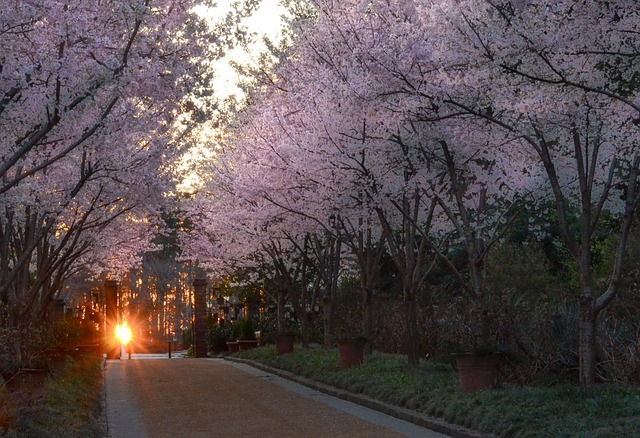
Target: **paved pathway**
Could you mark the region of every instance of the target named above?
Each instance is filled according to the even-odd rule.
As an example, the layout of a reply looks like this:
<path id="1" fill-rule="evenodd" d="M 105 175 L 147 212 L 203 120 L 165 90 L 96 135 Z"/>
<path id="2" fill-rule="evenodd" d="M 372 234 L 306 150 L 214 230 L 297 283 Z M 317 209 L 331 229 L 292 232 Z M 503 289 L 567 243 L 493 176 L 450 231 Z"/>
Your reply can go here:
<path id="1" fill-rule="evenodd" d="M 337 399 L 249 366 L 216 359 L 169 359 L 158 356 L 133 355 L 131 359 L 106 361 L 105 374 L 106 425 L 108 438 L 240 437 L 279 438 L 375 437 L 380 438 L 409 437 L 440 438 L 445 436 L 343 400 Z"/>

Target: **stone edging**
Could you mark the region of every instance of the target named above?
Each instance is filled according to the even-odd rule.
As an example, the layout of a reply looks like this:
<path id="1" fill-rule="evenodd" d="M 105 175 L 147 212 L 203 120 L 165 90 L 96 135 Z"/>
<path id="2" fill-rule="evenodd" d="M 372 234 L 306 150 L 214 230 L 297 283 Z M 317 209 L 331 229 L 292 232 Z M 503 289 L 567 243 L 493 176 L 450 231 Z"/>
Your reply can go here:
<path id="1" fill-rule="evenodd" d="M 225 360 L 246 364 L 278 376 L 332 396 L 358 404 L 385 414 L 455 438 L 487 438 L 491 436 L 456 425 L 451 424 L 443 420 L 425 415 L 418 412 L 386 403 L 363 395 L 350 392 L 317 382 L 280 369 L 274 368 L 255 361 L 227 356 L 224 356 Z"/>

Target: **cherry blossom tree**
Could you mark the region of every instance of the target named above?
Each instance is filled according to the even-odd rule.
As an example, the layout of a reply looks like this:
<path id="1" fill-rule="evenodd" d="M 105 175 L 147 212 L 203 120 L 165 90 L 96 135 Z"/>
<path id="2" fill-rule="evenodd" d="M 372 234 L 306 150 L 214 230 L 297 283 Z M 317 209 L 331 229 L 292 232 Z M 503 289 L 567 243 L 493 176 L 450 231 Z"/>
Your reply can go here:
<path id="1" fill-rule="evenodd" d="M 260 112 L 259 117 L 270 112 L 276 114 L 279 132 L 285 131 L 286 138 L 270 137 L 270 148 L 276 148 L 280 157 L 287 157 L 287 168 L 294 169 L 291 178 L 304 174 L 307 182 L 314 181 L 314 195 L 318 190 L 318 182 L 331 181 L 329 196 L 323 198 L 305 198 L 304 207 L 297 210 L 313 216 L 312 210 L 331 206 L 346 217 L 362 224 L 366 214 L 358 218 L 346 212 L 350 207 L 367 205 L 378 221 L 403 282 L 409 345 L 409 360 L 416 365 L 419 359 L 416 298 L 437 258 L 446 259 L 446 252 L 436 244 L 431 231 L 435 216 L 442 225 L 442 213 L 433 190 L 443 191 L 445 184 L 435 182 L 439 174 L 446 170 L 420 137 L 435 138 L 435 134 L 411 128 L 409 113 L 390 92 L 402 84 L 389 67 L 406 66 L 406 56 L 402 59 L 393 35 L 397 28 L 410 27 L 403 18 L 411 12 L 404 4 L 387 5 L 383 17 L 370 11 L 373 6 L 350 1 L 340 4 L 317 2 L 318 18 L 311 28 L 302 33 L 292 56 L 294 61 L 279 72 L 283 79 L 269 101 L 269 110 Z M 291 146 L 307 152 L 302 160 L 296 161 Z M 364 255 L 357 245 L 353 247 L 355 254 Z M 263 138 L 268 124 L 263 124 L 260 131 Z M 278 205 L 289 206 L 288 198 Z M 298 189 L 296 198 L 304 197 Z M 370 260 L 361 267 L 371 266 Z M 365 230 L 358 229 L 354 237 Z"/>
<path id="2" fill-rule="evenodd" d="M 449 187 L 452 204 L 447 205 L 443 194 L 432 192 L 466 243 L 473 290 L 481 294 L 480 265 L 489 247 L 470 237 L 479 230 L 464 217 L 470 204 L 459 195 L 464 192 L 478 214 L 487 196 L 509 199 L 502 194 L 504 186 L 536 193 L 543 202 L 548 195 L 555 203 L 564 240 L 575 260 L 581 284 L 581 380 L 586 386 L 594 381 L 597 318 L 616 294 L 620 281 L 625 246 L 638 200 L 637 184 L 637 67 L 636 10 L 626 2 L 594 2 L 579 8 L 572 2 L 495 4 L 487 1 L 435 1 L 425 4 L 410 2 L 354 2 L 339 8 L 330 3 L 319 3 L 321 12 L 333 8 L 332 25 L 321 30 L 345 42 L 352 55 L 325 50 L 329 45 L 314 44 L 314 49 L 352 89 L 357 89 L 356 75 L 385 90 L 373 91 L 386 117 L 399 113 L 407 119 L 432 124 L 434 130 L 425 133 L 432 142 L 446 132 L 442 159 L 449 169 Z M 605 210 L 620 216 L 617 251 L 610 282 L 600 295 L 595 295 L 591 266 L 593 238 Z M 474 191 L 462 190 L 452 157 L 463 163 L 485 163 L 501 170 L 501 178 L 476 166 L 472 168 Z M 572 206 L 579 212 L 580 231 L 576 234 L 570 227 Z M 428 177 L 421 187 L 432 191 L 434 179 Z M 363 88 L 357 96 L 371 96 Z M 336 111 L 345 116 L 344 103 Z M 449 147 L 456 147 L 456 153 L 446 153 Z M 617 202 L 621 189 L 624 202 Z M 378 20 L 387 26 L 381 32 Z M 346 66 L 369 67 L 351 69 Z"/>
<path id="3" fill-rule="evenodd" d="M 383 237 L 403 276 L 405 294 L 410 304 L 425 280 L 432 255 L 451 268 L 472 297 L 484 297 L 485 258 L 513 216 L 512 211 L 524 194 L 532 194 L 541 202 L 554 201 L 563 240 L 574 259 L 581 286 L 581 383 L 594 383 L 598 317 L 616 295 L 621 280 L 625 246 L 639 198 L 637 187 L 638 54 L 637 9 L 626 1 L 595 1 L 578 7 L 573 1 L 496 3 L 485 0 L 392 1 L 310 1 L 313 12 L 295 28 L 294 45 L 287 51 L 288 59 L 262 77 L 265 94 L 253 95 L 241 128 L 234 131 L 233 190 L 248 207 L 242 222 L 286 224 L 303 233 L 326 228 L 330 217 L 352 224 L 350 237 L 371 231 Z M 618 246 L 609 284 L 598 293 L 591 270 L 593 238 L 605 213 L 618 217 Z M 468 262 L 464 273 L 447 261 L 446 246 L 456 240 L 464 246 Z M 413 346 L 409 360 L 417 361 L 417 350 Z M 580 225 L 577 233 L 570 227 L 575 218 Z M 372 216 L 379 222 L 370 229 Z M 408 323 L 416 321 L 409 310 Z"/>
<path id="4" fill-rule="evenodd" d="M 1 3 L 0 32 L 0 149 L 0 195 L 3 211 L 0 217 L 0 301 L 9 310 L 11 327 L 18 329 L 40 317 L 64 280 L 82 263 L 98 270 L 110 269 L 114 272 L 139 260 L 139 251 L 148 249 L 157 214 L 170 181 L 169 167 L 187 132 L 189 119 L 196 119 L 192 103 L 199 75 L 209 69 L 209 60 L 220 56 L 242 32 L 238 32 L 240 20 L 253 10 L 254 1 L 240 5 L 212 27 L 192 11 L 196 2 L 140 1 L 125 3 L 86 0 L 72 3 L 52 0 L 29 2 L 6 0 Z"/>
<path id="5" fill-rule="evenodd" d="M 235 133 L 238 139 L 233 152 L 235 158 L 232 167 L 235 177 L 234 183 L 242 185 L 234 192 L 243 199 L 251 199 L 251 205 L 263 205 L 265 199 L 282 214 L 298 216 L 296 226 L 305 223 L 327 231 L 335 228 L 328 223 L 331 218 L 338 219 L 340 234 L 355 233 L 344 240 L 352 243 L 363 268 L 370 270 L 379 259 L 382 246 L 378 245 L 373 257 L 371 239 L 365 246 L 363 235 L 372 236 L 372 219 L 383 217 L 387 236 L 396 237 L 393 227 L 403 216 L 396 211 L 396 205 L 384 201 L 385 197 L 398 196 L 401 200 L 410 174 L 405 172 L 407 151 L 389 140 L 388 130 L 397 125 L 397 113 L 380 110 L 380 105 L 375 102 L 376 94 L 367 91 L 372 80 L 379 79 L 366 74 L 367 65 L 356 58 L 358 69 L 346 67 L 355 60 L 351 48 L 341 39 L 334 43 L 335 37 L 328 30 L 334 29 L 332 20 L 340 18 L 358 19 L 357 15 L 347 17 L 337 5 L 338 11 L 323 11 L 310 32 L 303 33 L 292 54 L 296 62 L 288 63 L 279 70 L 276 85 L 256 101 L 244 121 L 245 125 Z M 423 270 L 420 256 L 416 263 L 411 262 L 411 271 L 405 277 L 408 287 L 407 301 L 415 304 L 415 292 L 424 280 L 424 275 L 414 273 L 413 269 Z M 417 330 L 412 330 L 413 360 L 417 364 Z M 364 290 L 370 291 L 372 274 L 366 272 Z M 406 320 L 415 328 L 415 306 Z M 422 216 L 421 195 L 417 200 L 416 212 Z M 388 170 L 390 157 L 400 169 Z M 378 242 L 382 240 L 382 227 L 377 225 Z M 408 254 L 413 254 L 413 244 L 406 246 Z M 408 231 L 412 242 L 418 233 Z M 427 247 L 424 239 L 420 250 L 423 254 Z M 326 278 L 325 287 L 333 283 Z M 330 306 L 330 300 L 325 300 L 326 307 Z M 311 221 L 301 221 L 300 216 Z M 361 7 L 358 12 L 367 13 Z"/>
<path id="6" fill-rule="evenodd" d="M 282 212 L 275 211 L 273 205 L 262 199 L 250 200 L 238 193 L 207 192 L 214 187 L 210 185 L 199 191 L 191 203 L 185 204 L 187 213 L 193 222 L 193 229 L 182 235 L 182 245 L 185 250 L 185 257 L 196 261 L 198 265 L 215 272 L 217 276 L 232 278 L 240 269 L 249 276 L 251 283 L 264 289 L 277 305 L 279 330 L 284 330 L 286 301 L 291 303 L 295 314 L 300 324 L 302 343 L 308 346 L 308 324 L 311 310 L 317 302 L 319 289 L 306 287 L 313 282 L 313 272 L 308 253 L 308 238 L 298 234 L 292 229 L 282 230 L 292 223 L 287 222 Z"/>
<path id="7" fill-rule="evenodd" d="M 405 82 L 404 91 L 409 95 L 424 98 L 424 105 L 419 111 L 423 120 L 447 120 L 471 116 L 490 125 L 492 137 L 511 143 L 513 152 L 525 147 L 537 156 L 544 170 L 536 188 L 541 198 L 548 194 L 555 204 L 562 239 L 574 260 L 580 283 L 580 380 L 583 385 L 592 385 L 595 379 L 598 317 L 616 295 L 621 281 L 626 242 L 640 197 L 637 189 L 639 164 L 637 139 L 638 97 L 638 56 L 637 7 L 625 1 L 604 2 L 596 1 L 578 5 L 570 1 L 533 3 L 521 2 L 498 4 L 486 1 L 466 1 L 454 3 L 442 1 L 426 6 L 432 33 L 430 53 L 422 54 L 418 64 L 430 73 L 421 80 L 417 76 Z M 593 241 L 606 211 L 618 217 L 617 245 L 609 283 L 599 291 L 592 274 Z M 512 171 L 524 176 L 534 167 L 512 167 Z M 577 212 L 578 231 L 572 230 L 573 212 Z M 513 160 L 506 150 L 505 160 Z"/>

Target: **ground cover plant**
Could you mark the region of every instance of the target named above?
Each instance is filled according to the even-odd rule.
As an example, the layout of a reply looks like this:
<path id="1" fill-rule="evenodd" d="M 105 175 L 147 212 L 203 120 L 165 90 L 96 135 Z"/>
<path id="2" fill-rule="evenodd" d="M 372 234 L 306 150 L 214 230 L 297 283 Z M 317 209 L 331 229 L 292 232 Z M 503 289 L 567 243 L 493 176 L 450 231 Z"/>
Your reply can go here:
<path id="1" fill-rule="evenodd" d="M 100 408 L 100 396 L 102 385 L 101 358 L 91 355 L 81 355 L 77 356 L 67 356 L 39 379 L 24 379 L 19 386 L 12 386 L 17 382 L 8 380 L 5 384 L 0 385 L 0 437 L 28 437 L 32 438 L 49 437 L 76 437 L 89 438 L 102 436 L 99 422 Z"/>
<path id="2" fill-rule="evenodd" d="M 239 353 L 238 357 L 255 361 L 317 381 L 446 420 L 453 423 L 501 437 L 526 437 L 543 436 L 566 437 L 611 437 L 634 436 L 640 428 L 640 391 L 615 385 L 602 385 L 586 388 L 564 383 L 546 387 L 527 387 L 502 384 L 498 388 L 466 395 L 459 388 L 456 374 L 447 360 L 421 361 L 419 368 L 412 368 L 402 356 L 375 352 L 366 358 L 362 366 L 349 369 L 340 366 L 336 349 L 298 348 L 291 354 L 276 356 L 273 345 Z"/>

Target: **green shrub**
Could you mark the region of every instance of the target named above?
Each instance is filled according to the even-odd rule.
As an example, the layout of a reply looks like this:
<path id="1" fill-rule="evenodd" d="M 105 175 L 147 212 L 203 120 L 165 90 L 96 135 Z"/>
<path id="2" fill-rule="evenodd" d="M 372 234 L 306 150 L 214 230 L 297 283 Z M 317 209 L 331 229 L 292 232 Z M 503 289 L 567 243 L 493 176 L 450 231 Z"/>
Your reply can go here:
<path id="1" fill-rule="evenodd" d="M 235 321 L 232 331 L 233 337 L 240 340 L 256 340 L 255 330 L 256 332 L 254 319 L 248 318 L 243 318 Z"/>
<path id="2" fill-rule="evenodd" d="M 224 323 L 222 325 L 215 323 L 208 326 L 207 331 L 205 337 L 205 341 L 207 345 L 207 348 L 210 353 L 216 354 L 226 350 L 226 341 L 230 338 L 231 334 L 231 330 L 228 324 Z"/>
<path id="3" fill-rule="evenodd" d="M 78 318 L 65 318 L 54 322 L 54 339 L 55 343 L 60 345 L 77 342 L 81 339 L 82 333 L 81 320 Z"/>

